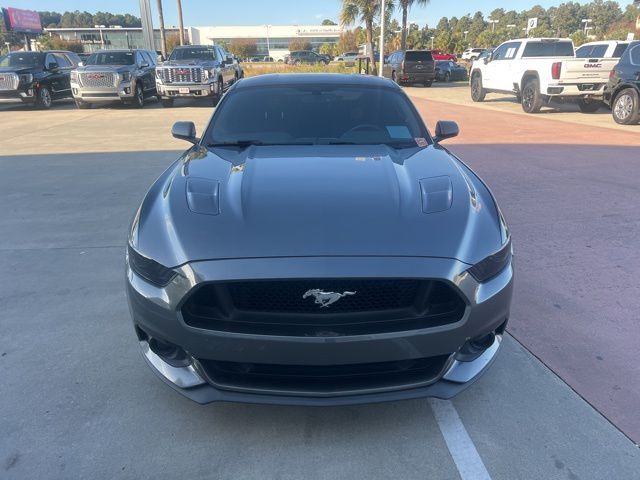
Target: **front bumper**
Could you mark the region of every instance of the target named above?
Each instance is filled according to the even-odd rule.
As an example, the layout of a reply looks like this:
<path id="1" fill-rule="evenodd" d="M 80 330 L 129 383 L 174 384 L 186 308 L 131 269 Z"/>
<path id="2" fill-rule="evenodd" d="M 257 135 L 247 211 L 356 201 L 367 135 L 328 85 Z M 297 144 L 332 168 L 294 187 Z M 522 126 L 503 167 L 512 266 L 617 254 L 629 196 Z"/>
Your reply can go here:
<path id="1" fill-rule="evenodd" d="M 72 93 L 75 100 L 91 103 L 95 103 L 119 101 L 132 101 L 135 95 L 135 91 L 132 82 L 122 82 L 116 87 L 88 88 L 72 82 L 71 85 Z"/>
<path id="2" fill-rule="evenodd" d="M 180 267 L 178 275 L 164 288 L 153 286 L 127 268 L 127 293 L 130 309 L 146 361 L 165 382 L 184 395 L 200 403 L 216 401 L 317 405 L 333 405 L 377 402 L 429 396 L 450 399 L 477 379 L 493 360 L 500 344 L 500 336 L 508 319 L 512 292 L 513 272 L 511 265 L 489 282 L 480 285 L 465 271 L 469 266 L 456 260 L 413 258 L 355 258 L 346 259 L 327 258 L 235 260 L 197 262 Z M 205 282 L 283 278 L 318 278 L 334 278 L 374 277 L 403 278 L 429 278 L 445 280 L 456 287 L 467 304 L 464 315 L 455 323 L 414 330 L 363 335 L 318 337 L 277 336 L 215 331 L 191 327 L 184 322 L 180 310 L 183 299 L 195 287 Z M 203 370 L 202 363 L 210 361 L 305 366 L 336 366 L 423 359 L 438 356 L 447 358 L 440 369 L 429 381 L 351 389 L 301 393 L 264 388 L 250 388 L 218 383 Z M 180 346 L 190 359 L 187 364 L 173 366 L 149 348 L 149 337 Z M 496 332 L 495 341 L 479 356 L 471 361 L 457 361 L 456 355 L 468 340 L 484 336 Z"/>
<path id="3" fill-rule="evenodd" d="M 172 98 L 190 97 L 194 98 L 209 97 L 218 95 L 216 83 L 211 83 L 173 84 L 164 84 L 157 81 L 156 87 L 158 96 L 165 99 Z"/>
<path id="4" fill-rule="evenodd" d="M 0 90 L 0 102 L 4 103 L 27 102 L 34 102 L 36 98 L 35 93 L 35 88 L 30 86 L 26 88 L 19 87 L 18 89 L 14 90 Z"/>

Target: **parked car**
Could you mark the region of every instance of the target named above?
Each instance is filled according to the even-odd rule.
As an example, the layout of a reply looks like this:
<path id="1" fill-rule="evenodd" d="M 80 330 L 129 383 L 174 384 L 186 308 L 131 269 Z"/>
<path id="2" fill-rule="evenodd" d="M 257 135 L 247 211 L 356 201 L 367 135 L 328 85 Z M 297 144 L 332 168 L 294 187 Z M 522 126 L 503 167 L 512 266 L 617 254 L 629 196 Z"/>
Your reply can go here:
<path id="1" fill-rule="evenodd" d="M 348 62 L 355 62 L 360 52 L 356 51 L 351 51 L 353 52 L 346 52 L 339 55 L 335 58 L 335 61 Z"/>
<path id="2" fill-rule="evenodd" d="M 77 53 L 77 55 L 82 62 L 84 63 L 91 55 L 91 53 L 85 52 L 83 53 Z"/>
<path id="3" fill-rule="evenodd" d="M 54 50 L 56 51 L 32 52 L 12 52 L 0 57 L 0 100 L 8 102 L 19 102 L 33 104 L 44 109 L 50 108 L 53 101 L 72 97 L 70 82 L 70 73 L 80 62 L 79 58 L 74 52 Z"/>
<path id="4" fill-rule="evenodd" d="M 426 50 L 410 50 L 404 51 L 400 50 L 390 54 L 388 60 L 383 67 L 383 75 L 401 85 L 414 84 L 421 84 L 430 87 L 435 79 L 435 63 L 430 51 Z"/>
<path id="5" fill-rule="evenodd" d="M 613 119 L 616 123 L 623 124 L 636 124 L 640 122 L 640 41 L 635 41 L 628 45 L 618 63 L 611 72 L 609 80 L 604 92 L 604 102 L 611 107 Z"/>
<path id="6" fill-rule="evenodd" d="M 576 58 L 620 58 L 630 42 L 625 41 L 598 41 L 596 42 L 592 42 L 586 43 L 577 48 L 575 52 Z"/>
<path id="7" fill-rule="evenodd" d="M 330 58 L 312 51 L 292 51 L 289 55 L 285 56 L 284 62 L 292 65 L 309 64 L 322 64 L 326 65 L 330 63 Z"/>
<path id="8" fill-rule="evenodd" d="M 461 55 L 461 59 L 465 60 L 472 61 L 478 58 L 486 49 L 482 48 L 466 48 Z"/>
<path id="9" fill-rule="evenodd" d="M 447 53 L 441 50 L 437 49 L 434 49 L 430 51 L 434 60 L 457 60 L 457 58 L 455 54 Z"/>
<path id="10" fill-rule="evenodd" d="M 566 101 L 577 102 L 582 112 L 594 112 L 601 106 L 604 86 L 607 82 L 609 72 L 618 60 L 602 58 L 575 59 L 573 43 L 570 39 L 552 38 L 524 38 L 505 42 L 481 61 L 474 61 L 470 75 L 471 99 L 477 102 L 483 101 L 487 93 L 492 92 L 508 93 L 515 95 L 526 113 L 537 113 L 542 106 L 553 101 Z"/>
<path id="11" fill-rule="evenodd" d="M 150 186 L 130 226 L 126 251 L 125 289 L 137 339 L 148 366 L 167 384 L 186 397 L 201 403 L 224 401 L 296 405 L 343 405 L 425 397 L 449 398 L 464 390 L 486 370 L 498 352 L 509 317 L 514 282 L 511 236 L 494 197 L 484 182 L 464 162 L 437 145 L 459 133 L 455 122 L 438 121 L 432 136 L 410 100 L 397 85 L 376 76 L 325 74 L 260 75 L 235 84 L 224 97 L 200 137 L 193 122 L 176 122 L 171 133 L 193 145 Z"/>
<path id="12" fill-rule="evenodd" d="M 90 108 L 92 104 L 118 101 L 139 108 L 143 107 L 146 99 L 156 97 L 155 68 L 156 52 L 140 49 L 130 50 L 104 50 L 93 53 L 81 66 L 71 72 L 71 86 L 74 99 L 78 108 Z"/>
<path id="13" fill-rule="evenodd" d="M 274 62 L 274 58 L 270 56 L 264 56 L 262 60 L 264 62 Z"/>
<path id="14" fill-rule="evenodd" d="M 444 61 L 440 60 L 435 62 L 435 66 L 436 80 L 445 82 L 463 80 L 467 80 L 467 69 L 461 65 L 453 61 Z"/>
<path id="15" fill-rule="evenodd" d="M 171 107 L 175 98 L 210 98 L 216 105 L 226 89 L 242 76 L 242 71 L 237 61 L 221 47 L 214 45 L 191 45 L 176 47 L 166 61 L 156 67 L 156 84 L 158 96 L 163 106 Z"/>

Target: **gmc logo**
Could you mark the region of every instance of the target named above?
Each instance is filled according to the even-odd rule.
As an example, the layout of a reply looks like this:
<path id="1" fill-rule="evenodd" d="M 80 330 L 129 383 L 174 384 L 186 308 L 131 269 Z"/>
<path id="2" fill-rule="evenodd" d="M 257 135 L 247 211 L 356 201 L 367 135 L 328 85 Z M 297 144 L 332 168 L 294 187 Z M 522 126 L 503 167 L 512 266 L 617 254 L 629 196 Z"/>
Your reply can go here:
<path id="1" fill-rule="evenodd" d="M 584 67 L 587 68 L 598 68 L 602 67 L 602 64 L 600 63 L 587 63 L 589 64 L 584 64 Z"/>
<path id="2" fill-rule="evenodd" d="M 97 74 L 93 73 L 95 74 L 89 74 L 88 77 L 89 79 L 96 80 L 103 78 L 104 78 L 104 75 L 102 74 Z"/>
<path id="3" fill-rule="evenodd" d="M 179 75 L 186 75 L 190 73 L 191 72 L 187 69 L 179 69 L 175 72 Z"/>

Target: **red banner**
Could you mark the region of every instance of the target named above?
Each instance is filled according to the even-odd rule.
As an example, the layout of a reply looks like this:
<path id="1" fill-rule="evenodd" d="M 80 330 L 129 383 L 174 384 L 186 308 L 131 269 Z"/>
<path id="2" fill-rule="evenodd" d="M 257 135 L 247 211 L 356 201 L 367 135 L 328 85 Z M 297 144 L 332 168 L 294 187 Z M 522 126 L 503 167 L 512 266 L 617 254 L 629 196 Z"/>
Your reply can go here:
<path id="1" fill-rule="evenodd" d="M 6 22 L 8 29 L 15 32 L 40 34 L 42 32 L 42 27 L 39 15 L 36 11 L 16 9 L 10 7 L 5 9 L 5 13 Z"/>

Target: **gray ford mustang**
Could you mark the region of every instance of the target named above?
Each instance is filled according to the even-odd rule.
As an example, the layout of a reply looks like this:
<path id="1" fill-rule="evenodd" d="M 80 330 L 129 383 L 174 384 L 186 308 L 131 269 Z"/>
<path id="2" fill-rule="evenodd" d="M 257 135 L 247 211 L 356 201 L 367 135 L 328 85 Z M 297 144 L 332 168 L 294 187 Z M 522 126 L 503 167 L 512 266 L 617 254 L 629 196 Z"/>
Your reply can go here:
<path id="1" fill-rule="evenodd" d="M 126 290 L 138 340 L 147 363 L 167 384 L 197 402 L 225 401 L 320 405 L 351 404 L 430 396 L 448 399 L 472 383 L 494 359 L 509 317 L 513 279 L 511 239 L 500 211 L 489 189 L 469 168 L 439 143 L 459 132 L 454 122 L 439 122 L 432 137 L 408 97 L 392 81 L 367 76 L 302 74 L 298 75 L 267 75 L 239 81 L 223 98 L 200 139 L 192 122 L 176 122 L 172 134 L 193 144 L 149 189 L 131 224 L 126 259 Z"/>

